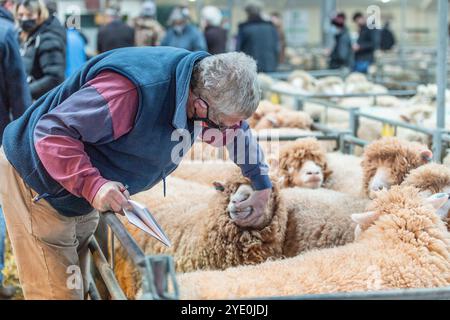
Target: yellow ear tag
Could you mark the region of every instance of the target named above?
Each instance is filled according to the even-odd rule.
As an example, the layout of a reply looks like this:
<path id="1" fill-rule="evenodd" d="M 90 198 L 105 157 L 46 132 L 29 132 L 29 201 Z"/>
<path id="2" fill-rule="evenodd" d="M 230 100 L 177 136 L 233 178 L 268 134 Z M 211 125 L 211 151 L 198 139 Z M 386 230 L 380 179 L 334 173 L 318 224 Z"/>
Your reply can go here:
<path id="1" fill-rule="evenodd" d="M 384 123 L 382 127 L 381 134 L 382 137 L 394 137 L 396 132 L 395 127 L 390 125 L 386 123 Z"/>
<path id="2" fill-rule="evenodd" d="M 272 93 L 270 97 L 270 102 L 274 104 L 280 104 L 280 98 L 279 94 L 273 93 Z"/>

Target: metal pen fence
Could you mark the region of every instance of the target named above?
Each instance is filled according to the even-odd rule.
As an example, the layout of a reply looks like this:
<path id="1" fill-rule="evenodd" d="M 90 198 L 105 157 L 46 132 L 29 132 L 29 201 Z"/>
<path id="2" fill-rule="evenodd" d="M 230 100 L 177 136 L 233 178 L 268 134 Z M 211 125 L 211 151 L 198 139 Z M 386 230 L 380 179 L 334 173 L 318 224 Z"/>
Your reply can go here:
<path id="1" fill-rule="evenodd" d="M 139 246 L 116 215 L 113 212 L 103 213 L 103 218 L 110 229 L 111 235 L 111 239 L 118 238 L 122 249 L 127 255 L 140 275 L 142 280 L 142 294 L 141 299 L 145 300 L 178 299 L 179 295 L 178 286 L 176 280 L 174 263 L 172 257 L 167 255 L 146 255 Z M 115 247 L 113 239 L 110 242 L 111 260 L 109 263 L 94 236 L 89 243 L 89 247 L 95 267 L 101 276 L 97 279 L 90 278 L 89 291 L 89 295 L 92 300 L 98 300 L 103 298 L 100 293 L 94 280 L 101 281 L 106 288 L 109 296 L 112 300 L 125 300 L 128 298 L 120 286 L 114 272 L 114 257 Z"/>

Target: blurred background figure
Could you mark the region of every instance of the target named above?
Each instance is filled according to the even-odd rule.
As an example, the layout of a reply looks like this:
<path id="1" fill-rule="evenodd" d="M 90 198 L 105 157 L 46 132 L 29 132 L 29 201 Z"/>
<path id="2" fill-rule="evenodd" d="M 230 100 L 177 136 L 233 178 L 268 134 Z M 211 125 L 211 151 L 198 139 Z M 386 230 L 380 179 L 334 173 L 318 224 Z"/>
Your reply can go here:
<path id="1" fill-rule="evenodd" d="M 100 27 L 97 37 L 97 50 L 99 54 L 107 51 L 119 48 L 128 47 L 133 47 L 135 44 L 135 33 L 134 29 L 122 21 L 120 14 L 120 8 L 117 6 L 111 6 L 105 10 L 106 20 L 106 25 Z"/>
<path id="2" fill-rule="evenodd" d="M 143 5 L 141 11 L 140 16 L 136 17 L 134 21 L 135 35 L 135 40 L 136 46 L 159 46 L 164 36 L 164 29 L 161 25 L 156 19 L 156 4 L 152 1 L 146 1 Z"/>
<path id="3" fill-rule="evenodd" d="M 257 62 L 258 72 L 272 72 L 276 71 L 278 65 L 280 49 L 278 33 L 272 22 L 263 20 L 261 16 L 262 6 L 260 2 L 256 1 L 251 1 L 246 5 L 245 9 L 248 18 L 246 22 L 240 24 L 237 39 L 236 50 L 241 51 L 254 58 Z"/>
<path id="4" fill-rule="evenodd" d="M 86 37 L 80 31 L 73 27 L 68 27 L 66 33 L 67 38 L 66 57 L 66 69 L 65 74 L 66 78 L 70 77 L 74 73 L 80 69 L 87 61 L 87 57 L 85 49 L 88 41 Z"/>
<path id="5" fill-rule="evenodd" d="M 334 26 L 335 39 L 333 48 L 330 55 L 329 66 L 330 69 L 337 69 L 345 67 L 351 68 L 353 60 L 353 56 L 352 43 L 350 33 L 345 23 L 346 21 L 346 15 L 342 12 L 336 14 L 331 20 L 332 27 Z"/>
<path id="6" fill-rule="evenodd" d="M 394 35 L 390 28 L 390 23 L 391 22 L 387 21 L 381 31 L 380 38 L 380 50 L 385 51 L 391 50 L 394 46 L 396 42 L 396 40 Z"/>
<path id="7" fill-rule="evenodd" d="M 21 38 L 23 42 L 21 46 L 21 52 L 31 93 L 33 99 L 37 99 L 64 81 L 65 69 L 66 32 L 64 28 L 55 16 L 50 15 L 45 3 L 43 0 L 21 0 L 17 6 L 16 15 L 21 32 Z"/>
<path id="8" fill-rule="evenodd" d="M 179 7 L 175 7 L 170 16 L 168 22 L 169 28 L 161 44 L 163 46 L 170 46 L 174 47 L 183 48 L 192 51 L 206 51 L 207 49 L 206 42 L 203 35 L 198 28 L 190 23 L 189 14 L 186 8 Z"/>
<path id="9" fill-rule="evenodd" d="M 211 54 L 218 54 L 226 52 L 227 40 L 227 30 L 222 27 L 222 23 L 223 17 L 221 11 L 217 7 L 211 6 L 207 6 L 202 9 L 201 15 L 202 23 L 204 30 L 205 39 L 207 44 L 208 52 Z"/>
<path id="10" fill-rule="evenodd" d="M 21 57 L 19 50 L 18 36 L 14 24 L 14 20 L 12 12 L 14 8 L 14 1 L 4 0 L 0 0 L 0 74 L 5 76 L 0 76 L 0 147 L 2 143 L 3 132 L 8 123 L 18 118 L 32 102 Z M 3 286 L 3 276 L 6 232 L 5 223 L 2 211 L 0 206 L 0 300 L 10 298 L 14 295 L 15 289 L 11 287 L 7 287 Z"/>
<path id="11" fill-rule="evenodd" d="M 286 38 L 283 25 L 282 17 L 280 13 L 278 12 L 272 12 L 271 16 L 270 17 L 272 22 L 276 28 L 278 33 L 280 51 L 279 54 L 279 62 L 284 64 L 285 60 L 285 52 L 287 44 L 286 42 Z"/>
<path id="12" fill-rule="evenodd" d="M 355 60 L 354 67 L 354 71 L 363 73 L 367 73 L 369 67 L 374 61 L 374 52 L 376 48 L 376 35 L 374 30 L 370 30 L 367 26 L 366 19 L 361 12 L 354 13 L 353 20 L 356 25 L 357 25 L 359 34 L 358 38 L 356 42 L 353 46 L 353 50 L 355 54 L 354 58 Z"/>

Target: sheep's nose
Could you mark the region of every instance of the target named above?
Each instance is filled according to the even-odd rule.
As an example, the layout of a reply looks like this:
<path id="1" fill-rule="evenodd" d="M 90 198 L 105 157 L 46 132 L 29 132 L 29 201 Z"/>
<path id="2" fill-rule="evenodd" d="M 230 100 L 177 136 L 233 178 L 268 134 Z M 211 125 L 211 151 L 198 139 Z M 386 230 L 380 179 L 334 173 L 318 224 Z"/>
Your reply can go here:
<path id="1" fill-rule="evenodd" d="M 309 171 L 308 170 L 307 175 L 318 175 L 321 173 L 318 171 Z"/>

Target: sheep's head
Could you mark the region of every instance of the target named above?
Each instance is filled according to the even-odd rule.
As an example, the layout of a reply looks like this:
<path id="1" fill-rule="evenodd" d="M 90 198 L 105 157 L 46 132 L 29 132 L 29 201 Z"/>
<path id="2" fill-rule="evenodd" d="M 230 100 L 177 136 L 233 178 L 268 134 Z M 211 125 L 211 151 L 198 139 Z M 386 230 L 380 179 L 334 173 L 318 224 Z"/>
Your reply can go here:
<path id="1" fill-rule="evenodd" d="M 446 193 L 437 193 L 424 198 L 419 189 L 409 186 L 395 186 L 390 190 L 384 190 L 380 192 L 375 200 L 370 204 L 367 212 L 358 214 L 354 214 L 350 217 L 357 225 L 355 231 L 355 239 L 359 239 L 364 232 L 376 224 L 379 228 L 373 232 L 378 235 L 392 235 L 400 237 L 402 240 L 415 243 L 422 242 L 417 240 L 421 238 L 429 240 L 431 236 L 423 237 L 421 234 L 429 232 L 433 236 L 437 234 L 430 230 L 433 228 L 440 228 L 445 232 L 445 226 L 438 211 L 449 201 L 449 195 Z"/>
<path id="2" fill-rule="evenodd" d="M 411 186 L 419 189 L 425 198 L 437 193 L 445 193 L 450 194 L 450 168 L 441 164 L 431 163 L 426 165 L 425 165 L 411 171 L 402 184 L 402 186 Z M 445 220 L 449 223 L 450 200 L 449 200 L 438 210 L 438 214 Z M 447 224 L 450 232 L 450 223 Z"/>
<path id="3" fill-rule="evenodd" d="M 283 181 L 283 187 L 301 187 L 314 189 L 319 188 L 325 183 L 331 173 L 327 166 L 325 151 L 322 148 L 316 139 L 309 138 L 307 139 L 301 139 L 287 144 L 280 150 L 279 175 Z"/>
<path id="4" fill-rule="evenodd" d="M 401 140 L 397 138 L 383 138 L 372 143 L 365 149 L 363 157 L 362 165 L 364 177 L 363 185 L 365 194 L 371 198 L 375 198 L 377 192 L 384 189 L 388 189 L 392 186 L 402 183 L 407 174 L 412 170 L 431 161 L 432 153 L 427 147 L 418 143 Z"/>
<path id="5" fill-rule="evenodd" d="M 247 200 L 255 193 L 255 189 L 252 186 L 250 180 L 242 176 L 240 172 L 234 174 L 228 179 L 226 183 L 216 182 L 214 184 L 215 188 L 220 194 L 220 205 L 221 205 L 231 221 L 233 222 L 239 227 L 251 229 L 262 229 L 267 226 L 271 222 L 274 215 L 280 207 L 280 200 L 279 189 L 276 182 L 272 179 L 273 186 L 271 196 L 263 214 L 260 219 L 251 223 L 246 221 L 253 212 L 253 208 L 249 208 L 242 210 L 238 210 L 237 203 Z M 217 200 L 213 202 L 217 204 Z"/>

